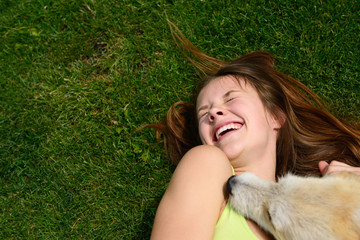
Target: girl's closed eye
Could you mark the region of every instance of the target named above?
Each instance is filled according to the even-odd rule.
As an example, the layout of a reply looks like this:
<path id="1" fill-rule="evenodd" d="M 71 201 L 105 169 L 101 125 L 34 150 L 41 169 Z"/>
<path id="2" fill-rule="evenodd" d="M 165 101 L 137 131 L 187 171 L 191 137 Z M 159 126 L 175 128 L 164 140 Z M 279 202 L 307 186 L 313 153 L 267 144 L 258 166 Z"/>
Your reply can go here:
<path id="1" fill-rule="evenodd" d="M 238 97 L 233 97 L 226 99 L 226 101 L 224 102 L 228 103 L 226 102 L 231 102 L 233 100 L 237 98 Z"/>
<path id="2" fill-rule="evenodd" d="M 199 119 L 200 119 L 207 115 L 208 113 L 209 112 L 204 112 L 199 114 Z"/>

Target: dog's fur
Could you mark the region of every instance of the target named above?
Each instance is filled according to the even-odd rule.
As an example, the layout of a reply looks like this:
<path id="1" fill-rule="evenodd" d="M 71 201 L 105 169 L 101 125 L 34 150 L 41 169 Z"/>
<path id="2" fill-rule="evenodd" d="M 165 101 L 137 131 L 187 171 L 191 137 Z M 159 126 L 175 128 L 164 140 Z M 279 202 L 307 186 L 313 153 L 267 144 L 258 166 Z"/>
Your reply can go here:
<path id="1" fill-rule="evenodd" d="M 355 240 L 360 240 L 360 177 L 354 174 L 345 172 L 342 172 L 321 178 L 311 177 L 301 177 L 289 174 L 281 179 L 276 183 L 263 180 L 250 173 L 245 173 L 235 177 L 231 177 L 227 184 L 229 195 L 229 200 L 232 207 L 241 214 L 257 223 L 264 229 L 269 232 L 278 240 L 317 240 L 321 239 L 332 240 L 348 239 Z"/>

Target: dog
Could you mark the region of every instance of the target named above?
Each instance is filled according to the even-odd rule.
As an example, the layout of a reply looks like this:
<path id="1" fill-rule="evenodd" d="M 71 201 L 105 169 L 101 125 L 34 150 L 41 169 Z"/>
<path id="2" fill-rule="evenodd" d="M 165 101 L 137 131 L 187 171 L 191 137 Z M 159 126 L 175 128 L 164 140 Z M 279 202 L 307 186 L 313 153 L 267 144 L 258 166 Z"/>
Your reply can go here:
<path id="1" fill-rule="evenodd" d="M 227 187 L 229 194 L 229 202 L 233 209 L 241 214 L 245 217 L 254 221 L 266 231 L 270 233 L 279 240 L 360 240 L 360 176 L 347 172 L 341 172 L 320 178 L 314 177 L 302 177 L 289 174 L 279 179 L 277 183 L 263 180 L 251 173 L 247 172 L 237 176 L 230 177 L 227 183 Z"/>

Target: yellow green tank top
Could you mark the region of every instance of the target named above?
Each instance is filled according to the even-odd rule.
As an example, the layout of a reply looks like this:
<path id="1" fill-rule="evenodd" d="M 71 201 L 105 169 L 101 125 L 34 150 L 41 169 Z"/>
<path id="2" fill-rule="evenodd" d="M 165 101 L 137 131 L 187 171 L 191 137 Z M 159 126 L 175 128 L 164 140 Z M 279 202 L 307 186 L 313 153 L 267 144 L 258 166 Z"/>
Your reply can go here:
<path id="1" fill-rule="evenodd" d="M 228 202 L 216 225 L 213 237 L 213 240 L 259 240 L 256 236 L 251 230 L 248 225 L 244 217 L 231 208 Z M 233 168 L 233 175 L 235 174 Z"/>
<path id="2" fill-rule="evenodd" d="M 236 212 L 230 207 L 228 202 L 216 225 L 213 237 L 213 240 L 259 240 L 255 235 L 250 229 L 244 217 Z"/>

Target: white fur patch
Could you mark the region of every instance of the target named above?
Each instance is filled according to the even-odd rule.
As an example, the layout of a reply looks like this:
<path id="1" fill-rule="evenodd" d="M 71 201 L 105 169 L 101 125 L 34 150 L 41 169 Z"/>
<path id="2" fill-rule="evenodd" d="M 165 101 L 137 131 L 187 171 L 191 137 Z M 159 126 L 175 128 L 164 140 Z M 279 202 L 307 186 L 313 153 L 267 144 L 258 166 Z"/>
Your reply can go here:
<path id="1" fill-rule="evenodd" d="M 322 178 L 308 177 L 300 177 L 292 175 L 288 175 L 280 179 L 277 184 L 272 182 L 262 180 L 251 173 L 245 173 L 231 179 L 228 184 L 231 186 L 231 194 L 229 200 L 233 208 L 245 216 L 253 220 L 278 239 L 290 240 L 312 240 L 325 239 L 329 240 L 342 239 L 360 239 L 360 177 L 350 173 L 343 173 L 332 176 Z"/>

